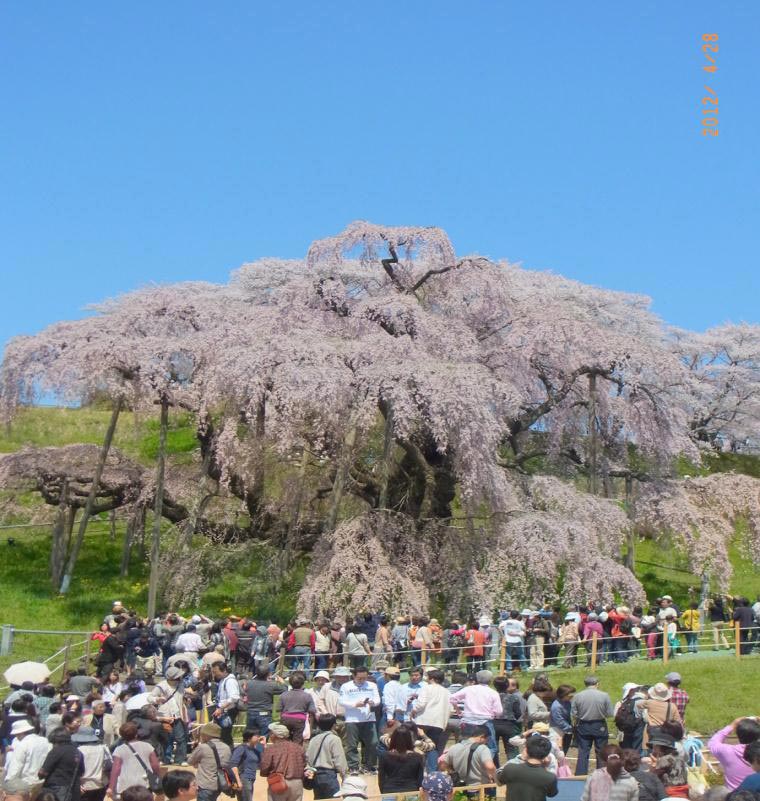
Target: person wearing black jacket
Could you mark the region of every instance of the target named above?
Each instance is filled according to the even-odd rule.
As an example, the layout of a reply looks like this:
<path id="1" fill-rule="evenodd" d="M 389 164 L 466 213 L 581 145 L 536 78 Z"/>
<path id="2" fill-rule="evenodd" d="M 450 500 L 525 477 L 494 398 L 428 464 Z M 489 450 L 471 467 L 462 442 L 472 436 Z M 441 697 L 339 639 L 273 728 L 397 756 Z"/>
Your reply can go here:
<path id="1" fill-rule="evenodd" d="M 63 727 L 54 731 L 49 738 L 53 746 L 38 773 L 39 777 L 44 780 L 43 788 L 52 792 L 58 801 L 80 801 L 80 777 L 83 771 L 83 758 L 77 747 L 72 743 L 70 734 Z"/>
<path id="2" fill-rule="evenodd" d="M 96 657 L 95 662 L 98 667 L 97 674 L 99 678 L 104 679 L 109 675 L 113 668 L 121 659 L 124 651 L 124 647 L 113 633 L 110 633 L 102 642 L 100 651 Z"/>

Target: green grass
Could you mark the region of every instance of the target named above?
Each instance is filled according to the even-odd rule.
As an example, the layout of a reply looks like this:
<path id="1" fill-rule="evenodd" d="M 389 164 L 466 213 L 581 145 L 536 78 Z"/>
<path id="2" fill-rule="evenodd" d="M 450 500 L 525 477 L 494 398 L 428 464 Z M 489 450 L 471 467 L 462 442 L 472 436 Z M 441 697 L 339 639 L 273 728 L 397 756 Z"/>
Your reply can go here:
<path id="1" fill-rule="evenodd" d="M 115 540 L 110 539 L 108 527 L 103 520 L 93 522 L 88 531 L 69 594 L 64 597 L 52 593 L 47 575 L 51 532 L 45 527 L 5 531 L 17 541 L 13 548 L 0 539 L 0 623 L 11 623 L 20 628 L 88 631 L 96 628 L 115 598 L 144 611 L 147 601 L 147 565 L 134 549 L 129 578 L 118 577 L 124 527 L 119 523 Z M 280 583 L 274 583 L 266 565 L 271 552 L 265 545 L 252 544 L 224 576 L 206 591 L 199 606 L 207 615 L 221 615 L 233 612 L 282 621 L 292 617 L 308 561 L 298 560 Z M 712 731 L 740 714 L 748 713 L 747 675 L 757 673 L 760 662 L 756 656 L 738 663 L 731 655 L 713 659 L 711 653 L 706 658 L 679 657 L 675 662 L 694 701 L 688 713 L 688 725 L 699 731 Z M 82 442 L 100 445 L 110 417 L 108 409 L 39 407 L 22 409 L 9 432 L 0 430 L 0 452 L 10 452 L 25 446 L 57 446 Z M 699 588 L 699 578 L 686 570 L 686 557 L 669 547 L 650 539 L 637 542 L 637 574 L 651 598 L 668 592 L 683 606 Z M 115 446 L 148 467 L 154 463 L 158 440 L 157 419 L 123 412 L 114 439 Z M 661 662 L 634 660 L 626 665 L 601 665 L 597 671 L 605 688 L 616 701 L 626 680 L 655 683 L 666 673 Z M 184 464 L 197 457 L 197 444 L 191 418 L 181 413 L 171 416 L 168 443 L 171 461 Z M 63 637 L 18 634 L 11 658 L 0 658 L 0 671 L 15 660 L 47 657 L 63 645 Z M 730 550 L 734 571 L 730 592 L 754 597 L 760 588 L 755 570 L 741 554 L 741 531 Z M 569 683 L 581 688 L 586 670 L 551 670 L 552 684 Z M 32 493 L 16 493 L 19 519 L 5 519 L 5 523 L 23 522 L 21 514 L 39 507 L 40 499 Z M 736 459 L 719 459 L 712 470 L 735 469 L 752 474 L 760 462 L 738 463 Z M 267 474 L 273 492 L 277 492 L 281 475 Z"/>

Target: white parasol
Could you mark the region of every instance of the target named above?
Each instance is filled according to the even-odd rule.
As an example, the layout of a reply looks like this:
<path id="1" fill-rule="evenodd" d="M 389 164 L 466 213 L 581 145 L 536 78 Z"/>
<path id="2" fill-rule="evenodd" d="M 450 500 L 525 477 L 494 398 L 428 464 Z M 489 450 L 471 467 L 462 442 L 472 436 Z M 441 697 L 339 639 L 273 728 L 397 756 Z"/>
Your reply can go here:
<path id="1" fill-rule="evenodd" d="M 39 684 L 45 682 L 49 677 L 51 672 L 47 665 L 41 662 L 25 661 L 10 666 L 3 674 L 6 681 L 10 684 L 19 686 L 24 682 L 31 682 L 34 684 Z"/>

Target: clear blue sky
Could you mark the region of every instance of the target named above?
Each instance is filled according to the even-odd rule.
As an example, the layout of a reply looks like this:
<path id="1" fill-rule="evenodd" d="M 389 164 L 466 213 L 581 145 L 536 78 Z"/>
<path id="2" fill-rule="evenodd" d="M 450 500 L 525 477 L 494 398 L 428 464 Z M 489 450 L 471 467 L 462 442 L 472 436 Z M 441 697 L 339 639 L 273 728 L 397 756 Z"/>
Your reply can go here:
<path id="1" fill-rule="evenodd" d="M 447 230 L 460 254 L 474 251 L 601 285 L 650 294 L 659 313 L 675 324 L 699 329 L 726 320 L 758 322 L 760 219 L 760 3 L 756 0 L 638 0 L 630 3 L 554 0 L 319 2 L 83 2 L 59 3 L 5 2 L 0 11 L 0 77 L 3 111 L 0 133 L 0 246 L 3 272 L 0 341 L 82 313 L 83 305 L 147 283 L 195 279 L 225 281 L 230 269 L 262 256 L 302 257 L 313 238 L 334 234 L 355 218 L 390 224 L 438 225 Z M 701 135 L 703 85 L 707 82 L 719 93 L 719 138 Z M 719 33 L 718 74 L 702 72 L 701 34 Z"/>

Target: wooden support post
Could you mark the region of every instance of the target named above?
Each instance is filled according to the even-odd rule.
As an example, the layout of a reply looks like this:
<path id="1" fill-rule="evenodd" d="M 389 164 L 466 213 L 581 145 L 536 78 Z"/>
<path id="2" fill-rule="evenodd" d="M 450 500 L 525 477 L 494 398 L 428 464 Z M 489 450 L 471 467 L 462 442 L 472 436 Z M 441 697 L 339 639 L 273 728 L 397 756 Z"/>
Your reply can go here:
<path id="1" fill-rule="evenodd" d="M 595 632 L 592 637 L 591 646 L 591 669 L 592 673 L 596 671 L 597 665 L 598 636 Z"/>
<path id="2" fill-rule="evenodd" d="M 662 652 L 663 664 L 667 665 L 669 661 L 669 646 L 668 635 L 666 630 L 664 630 L 662 636 Z"/>
<path id="3" fill-rule="evenodd" d="M 423 645 L 421 649 L 421 667 L 423 668 L 426 666 L 427 662 L 427 650 L 424 644 Z"/>
<path id="4" fill-rule="evenodd" d="M 285 658 L 285 652 L 284 647 L 280 652 L 277 670 L 278 675 L 282 676 L 284 674 Z"/>
<path id="5" fill-rule="evenodd" d="M 500 671 L 500 675 L 505 675 L 506 671 L 506 640 L 502 637 L 500 648 L 500 657 L 499 661 Z"/>
<path id="6" fill-rule="evenodd" d="M 735 639 L 735 651 L 736 659 L 739 660 L 741 659 L 741 628 L 738 621 L 734 621 Z"/>
<path id="7" fill-rule="evenodd" d="M 63 664 L 62 669 L 64 676 L 68 669 L 71 655 L 71 636 L 66 637 L 65 643 Z"/>

